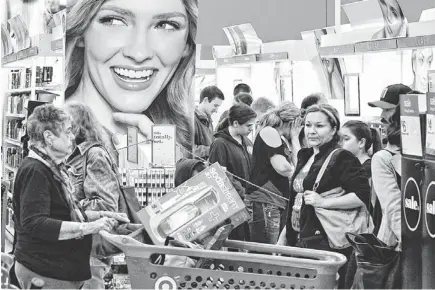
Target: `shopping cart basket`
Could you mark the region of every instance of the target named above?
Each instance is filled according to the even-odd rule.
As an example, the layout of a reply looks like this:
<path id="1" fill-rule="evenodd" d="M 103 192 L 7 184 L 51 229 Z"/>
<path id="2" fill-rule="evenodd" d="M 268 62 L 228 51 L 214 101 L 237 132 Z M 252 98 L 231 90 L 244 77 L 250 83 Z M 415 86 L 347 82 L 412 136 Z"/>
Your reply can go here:
<path id="1" fill-rule="evenodd" d="M 224 247 L 246 250 L 256 253 L 216 251 L 147 245 L 127 236 L 114 235 L 101 230 L 100 234 L 106 239 L 121 249 L 125 253 L 132 289 L 254 289 L 314 289 L 325 288 L 330 289 L 335 288 L 338 270 L 346 261 L 346 256 L 332 252 L 298 248 L 228 240 L 224 243 Z M 152 261 L 161 254 L 195 258 L 205 258 L 214 260 L 209 269 L 193 268 L 181 268 L 155 264 Z"/>

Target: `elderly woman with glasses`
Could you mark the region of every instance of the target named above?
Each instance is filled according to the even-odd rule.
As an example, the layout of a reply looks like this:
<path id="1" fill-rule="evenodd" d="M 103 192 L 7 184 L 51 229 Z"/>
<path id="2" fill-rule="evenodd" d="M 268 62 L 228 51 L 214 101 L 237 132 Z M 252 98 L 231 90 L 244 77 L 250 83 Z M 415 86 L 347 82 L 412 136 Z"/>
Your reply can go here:
<path id="1" fill-rule="evenodd" d="M 64 111 L 51 105 L 37 107 L 28 119 L 27 128 L 30 139 L 30 152 L 20 165 L 16 176 L 13 199 L 17 240 L 15 247 L 15 269 L 18 280 L 22 288 L 26 289 L 30 288 L 31 280 L 36 277 L 43 279 L 45 283 L 44 288 L 51 289 L 78 289 L 82 287 L 85 281 L 91 278 L 89 262 L 92 242 L 92 235 L 102 230 L 110 231 L 119 221 L 128 222 L 127 218 L 123 215 L 104 214 L 106 212 L 83 211 L 73 195 L 73 188 L 64 165 L 64 159 L 70 154 L 73 147 L 74 136 L 71 132 L 71 119 Z"/>

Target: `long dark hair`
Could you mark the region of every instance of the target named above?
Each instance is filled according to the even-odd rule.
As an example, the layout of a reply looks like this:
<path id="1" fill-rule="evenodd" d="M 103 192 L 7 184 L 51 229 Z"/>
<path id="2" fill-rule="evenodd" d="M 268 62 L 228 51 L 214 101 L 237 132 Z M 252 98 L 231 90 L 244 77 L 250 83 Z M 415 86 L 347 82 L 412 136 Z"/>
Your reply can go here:
<path id="1" fill-rule="evenodd" d="M 239 104 L 234 105 L 229 109 L 229 113 L 227 117 L 218 125 L 217 130 L 218 131 L 224 130 L 226 129 L 236 121 L 241 125 L 245 124 L 247 122 L 252 119 L 256 118 L 257 116 L 256 112 L 249 106 L 243 103 L 239 103 Z"/>
<path id="2" fill-rule="evenodd" d="M 375 128 L 370 128 L 367 123 L 361 121 L 355 120 L 350 120 L 345 123 L 342 127 L 348 128 L 356 138 L 359 142 L 363 137 L 365 140 L 365 152 L 367 152 L 373 144 L 373 154 L 382 149 L 382 144 L 380 136 Z"/>
<path id="3" fill-rule="evenodd" d="M 396 108 L 394 113 L 390 119 L 390 122 L 387 128 L 387 140 L 391 145 L 395 145 L 399 147 L 401 147 L 401 138 L 400 117 L 400 106 L 399 104 Z"/>

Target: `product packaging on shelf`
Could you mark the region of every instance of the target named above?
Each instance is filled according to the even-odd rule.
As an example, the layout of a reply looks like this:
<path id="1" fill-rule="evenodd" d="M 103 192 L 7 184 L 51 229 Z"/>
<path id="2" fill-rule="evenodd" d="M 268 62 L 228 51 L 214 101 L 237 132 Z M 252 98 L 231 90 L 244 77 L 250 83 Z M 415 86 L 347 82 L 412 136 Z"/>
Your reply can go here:
<path id="1" fill-rule="evenodd" d="M 428 72 L 428 92 L 435 93 L 435 70 L 431 70 L 429 71 Z"/>
<path id="2" fill-rule="evenodd" d="M 165 195 L 159 199 L 155 199 L 146 207 L 138 212 L 139 217 L 149 235 L 154 243 L 158 245 L 163 245 L 167 237 L 170 236 L 180 241 L 192 242 L 198 240 L 204 240 L 210 236 L 213 236 L 215 230 L 227 222 L 232 224 L 236 227 L 246 221 L 247 221 L 249 216 L 244 203 L 236 191 L 219 164 L 216 163 L 211 166 L 179 186 L 172 192 Z"/>
<path id="3" fill-rule="evenodd" d="M 174 182 L 175 168 L 158 168 L 136 169 L 130 169 L 120 168 L 121 180 L 121 184 L 124 186 L 134 186 L 139 203 L 143 206 L 148 205 L 152 201 L 157 199 L 170 192 L 174 189 Z"/>

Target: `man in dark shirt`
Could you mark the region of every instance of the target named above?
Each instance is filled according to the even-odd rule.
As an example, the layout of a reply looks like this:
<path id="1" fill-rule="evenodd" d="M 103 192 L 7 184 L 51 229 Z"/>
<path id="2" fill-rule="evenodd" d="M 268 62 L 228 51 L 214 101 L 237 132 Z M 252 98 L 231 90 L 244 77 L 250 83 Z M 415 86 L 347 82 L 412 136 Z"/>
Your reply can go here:
<path id="1" fill-rule="evenodd" d="M 224 99 L 224 95 L 220 89 L 216 86 L 210 86 L 205 88 L 201 91 L 200 98 L 200 102 L 199 106 L 195 110 L 195 141 L 194 152 L 195 156 L 207 160 L 209 155 L 210 146 L 213 141 L 213 131 L 214 131 L 212 122 L 211 115 L 217 112 L 222 103 Z"/>

